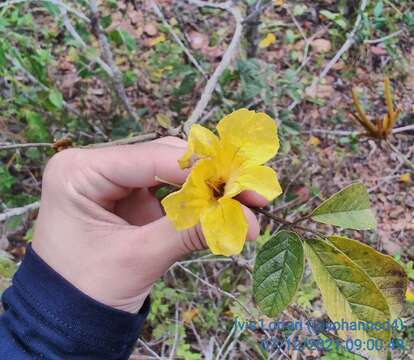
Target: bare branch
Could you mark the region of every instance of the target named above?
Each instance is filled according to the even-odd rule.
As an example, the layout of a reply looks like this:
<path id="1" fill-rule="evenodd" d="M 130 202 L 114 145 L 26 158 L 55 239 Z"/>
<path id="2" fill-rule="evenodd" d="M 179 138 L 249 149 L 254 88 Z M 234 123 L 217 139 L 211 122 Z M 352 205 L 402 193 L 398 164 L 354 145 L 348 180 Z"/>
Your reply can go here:
<path id="1" fill-rule="evenodd" d="M 164 16 L 161 10 L 156 1 L 157 0 L 151 0 L 151 5 L 156 15 L 160 18 L 164 25 L 168 30 L 173 37 L 174 39 L 183 50 L 184 52 L 187 56 L 190 61 L 203 76 L 206 77 L 207 75 L 198 62 L 179 37 L 172 27 L 167 21 Z"/>
<path id="2" fill-rule="evenodd" d="M 8 209 L 2 213 L 0 213 L 0 222 L 3 222 L 7 220 L 12 217 L 16 216 L 23 215 L 31 211 L 36 210 L 40 207 L 40 201 L 38 201 L 31 204 L 22 207 L 16 208 Z"/>
<path id="3" fill-rule="evenodd" d="M 153 140 L 159 137 L 159 134 L 155 132 L 150 132 L 152 133 L 143 134 L 117 140 L 108 142 L 92 144 L 79 147 L 82 148 L 100 148 L 114 146 L 133 144 L 135 143 L 149 141 Z"/>
<path id="4" fill-rule="evenodd" d="M 159 359 L 163 359 L 154 351 L 142 340 L 138 338 L 138 344 L 142 345 L 153 357 L 154 355 L 154 358 Z"/>
<path id="5" fill-rule="evenodd" d="M 94 33 L 97 37 L 101 50 L 103 59 L 108 66 L 111 70 L 112 74 L 111 79 L 113 83 L 115 91 L 118 97 L 121 101 L 130 117 L 132 119 L 137 122 L 139 122 L 139 119 L 128 98 L 123 83 L 123 79 L 122 74 L 118 68 L 114 61 L 113 56 L 109 43 L 105 34 L 100 25 L 100 18 L 97 4 L 95 0 L 90 0 L 89 2 L 91 13 L 91 20 L 92 28 Z"/>
<path id="6" fill-rule="evenodd" d="M 24 148 L 43 147 L 45 147 L 52 148 L 53 144 L 51 143 L 26 143 L 22 144 L 10 144 L 0 145 L 0 151 L 3 150 L 10 150 Z"/>
<path id="7" fill-rule="evenodd" d="M 409 167 L 413 170 L 414 170 L 414 163 L 409 160 L 403 153 L 401 153 L 399 149 L 389 141 L 387 140 L 386 139 L 386 143 L 391 150 L 392 151 L 397 155 L 397 157 Z"/>
<path id="8" fill-rule="evenodd" d="M 211 7 L 221 9 L 227 11 L 234 17 L 236 24 L 236 28 L 231 41 L 223 56 L 221 61 L 208 81 L 196 106 L 191 115 L 184 125 L 184 130 L 187 135 L 191 127 L 194 124 L 200 119 L 211 98 L 213 92 L 223 72 L 229 65 L 239 45 L 243 29 L 242 22 L 242 17 L 239 9 L 233 5 L 231 1 L 228 1 L 224 3 L 211 3 L 199 0 L 187 0 L 188 3 L 201 7 Z"/>
<path id="9" fill-rule="evenodd" d="M 81 48 L 85 50 L 89 48 L 89 46 L 85 43 L 72 24 L 67 14 L 66 8 L 60 7 L 60 11 L 63 19 L 63 23 L 66 29 L 70 34 L 78 43 L 81 47 Z M 107 73 L 108 76 L 112 78 L 113 74 L 112 70 L 101 58 L 97 57 L 94 61 L 101 66 L 103 70 Z"/>
<path id="10" fill-rule="evenodd" d="M 393 129 L 392 133 L 395 134 L 404 132 L 409 131 L 414 131 L 414 124 L 412 125 L 410 125 L 406 126 Z"/>
<path id="11" fill-rule="evenodd" d="M 312 88 L 316 87 L 321 81 L 329 72 L 336 63 L 338 62 L 345 52 L 347 52 L 350 48 L 356 41 L 356 34 L 359 29 L 362 19 L 363 13 L 368 5 L 368 0 L 361 0 L 360 6 L 357 18 L 354 24 L 352 31 L 347 35 L 347 39 L 332 59 L 328 62 L 319 75 L 313 81 L 311 85 Z M 293 101 L 291 105 L 289 105 L 288 110 L 292 111 L 301 101 L 301 99 Z"/>
<path id="12" fill-rule="evenodd" d="M 365 40 L 364 43 L 369 44 L 376 44 L 380 43 L 385 42 L 385 41 L 398 36 L 404 32 L 404 30 L 401 30 L 397 31 L 381 38 L 369 40 Z"/>
<path id="13" fill-rule="evenodd" d="M 354 24 L 352 31 L 348 34 L 347 39 L 345 42 L 336 54 L 331 60 L 324 68 L 320 74 L 318 80 L 318 82 L 327 75 L 333 66 L 337 63 L 344 53 L 348 51 L 351 46 L 355 43 L 356 39 L 356 34 L 359 29 L 360 24 L 362 20 L 363 13 L 367 6 L 369 0 L 361 0 L 360 6 L 357 18 Z"/>
<path id="14" fill-rule="evenodd" d="M 141 142 L 150 141 L 159 138 L 161 135 L 156 132 L 152 132 L 129 137 L 107 142 L 97 143 L 81 146 L 76 146 L 74 147 L 85 149 L 95 148 L 99 148 L 123 145 L 128 145 L 137 143 Z M 11 150 L 24 148 L 41 147 L 48 147 L 53 148 L 55 144 L 51 143 L 27 143 L 25 144 L 8 144 L 0 145 L 0 150 Z M 170 135 L 178 135 L 172 130 L 166 134 Z"/>
<path id="15" fill-rule="evenodd" d="M 60 1 L 56 0 L 41 0 L 43 1 L 37 0 L 9 0 L 4 3 L 0 4 L 0 9 L 4 7 L 6 7 L 14 5 L 21 3 L 38 2 L 47 2 L 56 5 L 60 8 L 64 8 L 67 12 L 71 12 L 79 18 L 89 23 L 90 19 L 81 12 Z"/>
<path id="16" fill-rule="evenodd" d="M 175 307 L 175 333 L 173 345 L 170 352 L 169 360 L 173 360 L 176 356 L 177 344 L 178 344 L 180 339 L 179 328 L 180 323 L 179 319 L 178 302 L 176 302 Z"/>

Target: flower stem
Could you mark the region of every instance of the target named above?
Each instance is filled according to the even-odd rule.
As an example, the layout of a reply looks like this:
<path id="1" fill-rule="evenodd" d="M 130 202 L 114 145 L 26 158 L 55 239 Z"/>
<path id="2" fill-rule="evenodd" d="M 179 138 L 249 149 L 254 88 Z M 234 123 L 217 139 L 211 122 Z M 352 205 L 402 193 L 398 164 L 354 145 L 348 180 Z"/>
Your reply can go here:
<path id="1" fill-rule="evenodd" d="M 325 235 L 315 230 L 305 227 L 301 226 L 297 224 L 298 222 L 303 220 L 308 217 L 305 217 L 293 222 L 288 221 L 282 218 L 280 218 L 274 215 L 268 211 L 262 208 L 256 208 L 252 207 L 251 209 L 256 212 L 261 214 L 274 221 L 277 223 L 282 224 L 282 226 L 293 229 L 311 233 L 316 235 L 320 237 L 325 237 Z"/>
<path id="2" fill-rule="evenodd" d="M 169 185 L 177 189 L 181 189 L 181 186 L 183 185 L 176 184 L 168 181 L 157 176 L 155 176 L 155 180 L 163 184 Z"/>

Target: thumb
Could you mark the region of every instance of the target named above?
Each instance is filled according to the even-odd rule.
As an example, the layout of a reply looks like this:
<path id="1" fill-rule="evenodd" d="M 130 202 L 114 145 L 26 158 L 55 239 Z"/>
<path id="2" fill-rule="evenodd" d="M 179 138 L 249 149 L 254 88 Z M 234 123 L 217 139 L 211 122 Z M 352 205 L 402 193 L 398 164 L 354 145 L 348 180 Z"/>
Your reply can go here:
<path id="1" fill-rule="evenodd" d="M 166 216 L 162 217 L 162 218 L 140 227 L 141 236 L 147 240 L 148 247 L 152 248 L 151 253 L 159 258 L 168 260 L 172 263 L 190 254 L 195 251 L 207 249 L 207 247 L 205 239 L 202 233 L 200 225 L 181 231 L 177 231 L 174 226 Z"/>
<path id="2" fill-rule="evenodd" d="M 200 225 L 181 231 L 177 231 L 174 226 L 166 216 L 141 227 L 142 235 L 147 240 L 156 256 L 167 259 L 172 263 L 190 254 L 195 251 L 203 250 L 207 248 L 207 244 Z M 255 240 L 259 234 L 260 228 L 255 214 L 248 208 L 243 206 L 244 213 L 248 224 L 247 240 Z"/>

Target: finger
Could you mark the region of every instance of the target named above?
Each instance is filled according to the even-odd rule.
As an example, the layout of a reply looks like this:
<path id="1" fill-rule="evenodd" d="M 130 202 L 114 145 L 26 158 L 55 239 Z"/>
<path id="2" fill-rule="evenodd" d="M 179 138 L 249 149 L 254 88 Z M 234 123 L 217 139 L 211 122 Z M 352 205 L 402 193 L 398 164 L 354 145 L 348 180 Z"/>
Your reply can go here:
<path id="1" fill-rule="evenodd" d="M 151 245 L 153 252 L 157 252 L 157 256 L 166 258 L 173 262 L 193 252 L 207 248 L 206 241 L 202 233 L 200 225 L 183 231 L 177 231 L 169 220 L 165 216 L 153 222 L 139 228 L 139 236 L 146 239 Z M 260 228 L 255 214 L 248 208 L 243 205 L 243 209 L 248 225 L 247 240 L 255 240 L 259 234 Z"/>
<path id="2" fill-rule="evenodd" d="M 188 147 L 187 146 L 187 142 L 184 140 L 180 138 L 171 136 L 167 136 L 167 137 L 160 138 L 156 140 L 154 140 L 154 143 L 158 143 L 167 145 L 174 146 L 184 148 Z"/>
<path id="3" fill-rule="evenodd" d="M 152 193 L 148 189 L 144 188 L 145 189 L 135 189 L 125 198 L 117 202 L 114 212 L 129 223 L 129 224 L 139 226 L 145 225 L 162 217 L 163 213 L 160 203 Z"/>
<path id="4" fill-rule="evenodd" d="M 96 170 L 113 183 L 123 187 L 132 188 L 152 187 L 161 183 L 157 178 L 173 183 L 180 184 L 184 182 L 189 172 L 181 170 L 178 164 L 178 160 L 185 152 L 184 148 L 169 145 L 155 142 L 149 142 L 141 144 L 121 146 L 117 147 L 100 149 L 90 153 L 91 164 Z"/>
<path id="5" fill-rule="evenodd" d="M 62 180 L 73 179 L 72 183 L 76 185 L 76 190 L 90 199 L 103 204 L 125 198 L 129 193 L 129 189 L 152 187 L 164 183 L 183 184 L 188 174 L 188 170 L 181 170 L 178 164 L 178 159 L 185 153 L 185 148 L 154 142 L 96 149 L 80 149 L 64 151 L 53 159 L 55 169 L 62 170 L 61 176 Z"/>
<path id="6" fill-rule="evenodd" d="M 244 204 L 251 207 L 264 207 L 268 205 L 268 200 L 267 200 L 262 196 L 252 191 L 245 191 L 241 193 L 235 198 Z"/>
<path id="7" fill-rule="evenodd" d="M 256 216 L 252 210 L 245 206 L 243 206 L 243 209 L 248 225 L 247 240 L 253 241 L 256 240 L 260 233 L 260 226 L 258 220 Z"/>

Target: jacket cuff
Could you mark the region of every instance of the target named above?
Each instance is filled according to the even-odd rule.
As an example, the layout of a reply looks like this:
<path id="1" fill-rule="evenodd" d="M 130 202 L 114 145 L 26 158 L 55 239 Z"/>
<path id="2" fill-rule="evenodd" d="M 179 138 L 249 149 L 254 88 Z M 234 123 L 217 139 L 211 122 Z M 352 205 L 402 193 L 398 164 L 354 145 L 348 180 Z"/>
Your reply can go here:
<path id="1" fill-rule="evenodd" d="M 38 256 L 29 245 L 25 258 L 13 279 L 13 286 L 4 294 L 5 300 L 19 312 L 28 322 L 33 321 L 39 328 L 37 335 L 49 337 L 49 341 L 56 341 L 55 346 L 59 347 L 59 344 L 65 344 L 65 352 L 70 353 L 85 354 L 85 358 L 92 359 L 122 359 L 128 357 L 139 334 L 150 309 L 150 302 L 148 297 L 139 312 L 134 314 L 112 308 L 93 299 L 75 287 L 55 271 Z M 16 297 L 11 303 L 6 300 L 11 297 Z"/>

